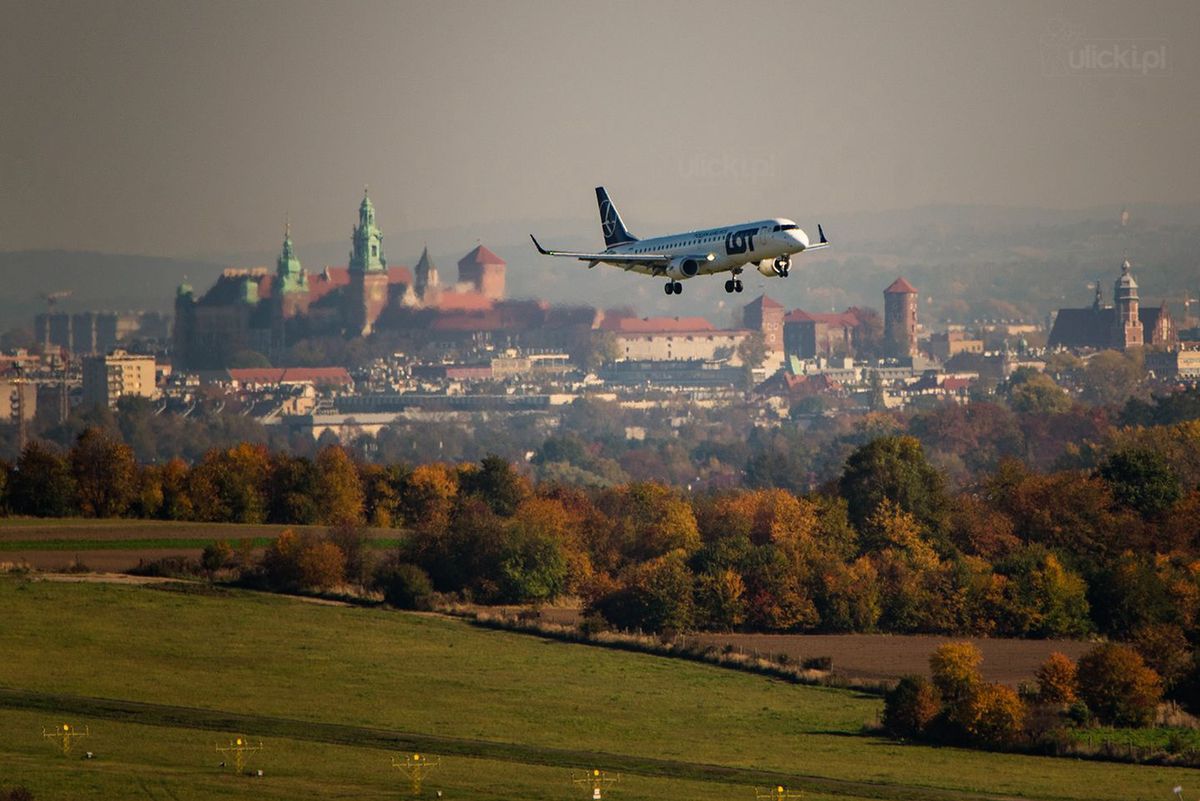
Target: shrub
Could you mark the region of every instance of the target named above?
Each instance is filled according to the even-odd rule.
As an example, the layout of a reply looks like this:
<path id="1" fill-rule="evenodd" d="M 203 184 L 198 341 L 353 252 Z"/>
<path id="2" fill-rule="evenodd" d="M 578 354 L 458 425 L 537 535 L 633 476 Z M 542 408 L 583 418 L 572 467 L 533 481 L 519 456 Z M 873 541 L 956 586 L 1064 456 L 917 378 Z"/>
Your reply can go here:
<path id="1" fill-rule="evenodd" d="M 280 534 L 267 549 L 262 558 L 261 564 L 263 576 L 268 586 L 275 589 L 289 590 L 308 589 L 327 590 L 343 582 L 345 577 L 345 556 L 336 545 L 324 538 L 309 534 L 299 536 L 289 529 Z"/>
<path id="2" fill-rule="evenodd" d="M 1036 699 L 1043 704 L 1070 706 L 1076 699 L 1076 665 L 1070 658 L 1059 652 L 1053 652 L 1038 668 L 1036 672 L 1038 690 Z"/>
<path id="3" fill-rule="evenodd" d="M 200 564 L 211 579 L 213 575 L 231 561 L 233 554 L 233 549 L 226 540 L 217 540 L 206 545 L 202 552 Z"/>
<path id="4" fill-rule="evenodd" d="M 1145 664 L 1141 656 L 1131 648 L 1117 644 L 1107 643 L 1098 646 L 1080 658 L 1077 670 L 1079 694 L 1092 712 L 1102 723 L 1135 727 L 1145 725 L 1149 722 L 1162 695 L 1162 685 L 1159 676 Z"/>
<path id="5" fill-rule="evenodd" d="M 963 641 L 944 644 L 936 649 L 931 655 L 929 661 L 933 684 L 937 687 L 948 708 L 954 709 L 967 702 L 981 681 L 979 666 L 982 661 L 982 655 L 971 642 Z"/>
<path id="6" fill-rule="evenodd" d="M 916 737 L 921 735 L 938 715 L 941 707 L 941 697 L 939 691 L 929 680 L 922 676 L 906 676 L 901 679 L 894 688 L 886 694 L 882 721 L 885 728 L 897 737 Z"/>
<path id="7" fill-rule="evenodd" d="M 373 584 L 383 595 L 386 603 L 399 609 L 427 610 L 431 608 L 433 595 L 433 586 L 428 574 L 416 565 L 395 561 L 383 562 L 377 569 L 373 577 Z"/>
<path id="8" fill-rule="evenodd" d="M 1023 735 L 1025 720 L 1025 707 L 1012 689 L 1000 684 L 984 683 L 975 688 L 967 702 L 965 712 L 961 715 L 967 732 L 972 739 L 983 744 L 995 746 L 1010 746 L 1019 741 Z"/>

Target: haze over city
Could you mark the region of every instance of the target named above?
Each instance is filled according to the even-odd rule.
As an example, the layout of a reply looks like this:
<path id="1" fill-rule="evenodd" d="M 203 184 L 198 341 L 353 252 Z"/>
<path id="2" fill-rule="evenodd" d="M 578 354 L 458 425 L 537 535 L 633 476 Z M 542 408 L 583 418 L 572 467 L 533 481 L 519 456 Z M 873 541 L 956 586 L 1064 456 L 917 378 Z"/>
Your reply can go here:
<path id="1" fill-rule="evenodd" d="M 169 0 L 129 2 L 0 1 L 0 801 L 441 798 L 465 801 L 797 801 L 801 799 L 1186 801 L 1200 788 L 1200 39 L 1200 2 L 1184 2 L 560 2 L 549 0 Z"/>
<path id="2" fill-rule="evenodd" d="M 391 236 L 467 225 L 524 234 L 532 225 L 595 241 L 592 185 L 607 184 L 636 230 L 655 231 L 783 213 L 810 225 L 823 216 L 950 203 L 1068 208 L 1145 203 L 1193 204 L 1200 198 L 1198 45 L 1200 32 L 1194 3 L 745 3 L 313 3 L 7 2 L 0 30 L 0 185 L 0 250 L 51 248 L 176 256 L 269 251 L 287 213 L 299 243 L 342 241 L 348 228 L 347 207 L 368 183 Z M 1166 59 L 1113 75 L 1101 70 L 1054 72 L 1065 51 L 1092 42 L 1161 51 Z"/>

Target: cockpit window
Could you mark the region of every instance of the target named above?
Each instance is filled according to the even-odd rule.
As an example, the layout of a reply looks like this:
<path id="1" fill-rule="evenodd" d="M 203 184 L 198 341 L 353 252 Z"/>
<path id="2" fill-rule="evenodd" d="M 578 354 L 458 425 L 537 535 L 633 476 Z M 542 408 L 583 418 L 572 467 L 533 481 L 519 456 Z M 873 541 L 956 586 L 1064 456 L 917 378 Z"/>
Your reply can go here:
<path id="1" fill-rule="evenodd" d="M 773 231 L 775 232 L 793 230 L 798 229 L 798 225 L 794 224 L 783 224 L 774 226 Z"/>

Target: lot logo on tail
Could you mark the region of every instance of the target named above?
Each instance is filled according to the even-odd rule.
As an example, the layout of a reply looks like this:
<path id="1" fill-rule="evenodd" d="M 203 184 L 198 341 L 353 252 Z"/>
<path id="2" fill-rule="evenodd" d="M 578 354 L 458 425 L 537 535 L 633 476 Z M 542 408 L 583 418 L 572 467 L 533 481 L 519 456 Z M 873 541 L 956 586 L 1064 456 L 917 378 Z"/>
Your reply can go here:
<path id="1" fill-rule="evenodd" d="M 617 215 L 610 201 L 606 198 L 600 203 L 603 230 L 606 240 L 612 238 L 616 232 L 618 226 Z"/>

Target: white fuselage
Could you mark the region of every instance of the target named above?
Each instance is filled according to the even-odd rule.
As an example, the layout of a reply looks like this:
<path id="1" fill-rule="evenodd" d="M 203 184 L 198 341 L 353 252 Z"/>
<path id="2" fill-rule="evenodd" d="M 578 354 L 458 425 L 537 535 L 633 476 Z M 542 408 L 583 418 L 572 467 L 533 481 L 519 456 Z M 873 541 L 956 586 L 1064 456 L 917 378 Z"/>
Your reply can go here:
<path id="1" fill-rule="evenodd" d="M 610 247 L 604 253 L 621 254 L 658 254 L 673 259 L 696 259 L 699 268 L 695 275 L 707 275 L 729 271 L 740 272 L 745 265 L 758 263 L 802 252 L 810 246 L 806 233 L 790 220 L 776 218 L 640 240 Z M 661 274 L 661 269 L 641 264 L 631 265 L 617 261 L 607 263 L 644 274 Z M 679 275 L 680 280 L 695 276 Z"/>

